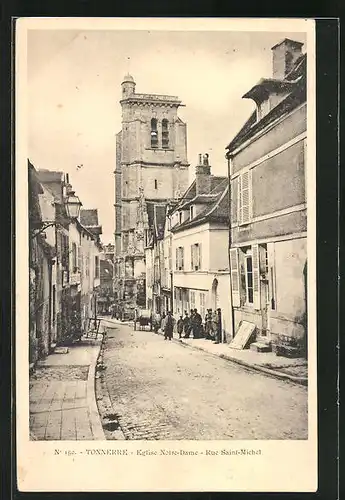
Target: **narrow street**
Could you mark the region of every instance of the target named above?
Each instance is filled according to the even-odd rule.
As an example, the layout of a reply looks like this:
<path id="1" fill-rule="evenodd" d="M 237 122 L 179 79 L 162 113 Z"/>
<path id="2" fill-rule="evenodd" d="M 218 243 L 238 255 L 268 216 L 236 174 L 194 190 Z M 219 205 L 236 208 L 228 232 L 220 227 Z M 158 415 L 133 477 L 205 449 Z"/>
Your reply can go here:
<path id="1" fill-rule="evenodd" d="M 172 341 L 165 341 L 163 336 L 147 331 L 134 331 L 129 325 L 115 325 L 109 328 L 103 358 L 105 369 L 102 374 L 112 405 L 126 439 L 198 440 L 247 439 L 307 439 L 307 388 L 250 371 L 230 362 Z"/>

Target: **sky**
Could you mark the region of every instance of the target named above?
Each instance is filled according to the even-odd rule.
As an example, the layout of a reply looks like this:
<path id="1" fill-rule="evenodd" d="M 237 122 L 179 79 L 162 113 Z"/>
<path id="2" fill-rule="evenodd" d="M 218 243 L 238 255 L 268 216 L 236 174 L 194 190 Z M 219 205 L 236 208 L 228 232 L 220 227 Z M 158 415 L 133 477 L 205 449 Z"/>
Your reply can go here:
<path id="1" fill-rule="evenodd" d="M 306 35 L 302 33 L 207 31 L 160 31 L 90 30 L 82 31 L 42 29 L 28 31 L 27 59 L 28 63 L 28 142 L 29 158 L 37 169 L 57 170 L 69 173 L 70 181 L 83 204 L 83 208 L 98 208 L 99 221 L 103 228 L 102 242 L 113 242 L 114 222 L 114 205 L 115 136 L 121 129 L 121 82 L 128 71 L 136 80 L 136 92 L 177 95 L 185 106 L 180 108 L 179 115 L 187 124 L 187 148 L 190 167 L 190 181 L 192 181 L 199 153 L 209 153 L 212 174 L 227 175 L 225 148 L 254 110 L 254 102 L 241 98 L 261 77 L 272 77 L 272 46 L 287 37 L 306 44 Z"/>

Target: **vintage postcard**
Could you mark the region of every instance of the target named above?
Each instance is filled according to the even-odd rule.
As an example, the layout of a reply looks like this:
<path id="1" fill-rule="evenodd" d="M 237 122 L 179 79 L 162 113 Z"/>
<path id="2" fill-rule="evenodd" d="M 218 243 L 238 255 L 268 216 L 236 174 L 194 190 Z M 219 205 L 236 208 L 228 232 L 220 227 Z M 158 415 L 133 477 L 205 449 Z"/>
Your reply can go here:
<path id="1" fill-rule="evenodd" d="M 315 129 L 315 44 L 314 21 L 305 19 L 23 18 L 16 20 L 15 100 L 16 110 L 16 399 L 18 490 L 25 492 L 71 491 L 102 492 L 149 491 L 312 492 L 317 490 L 317 453 Z"/>

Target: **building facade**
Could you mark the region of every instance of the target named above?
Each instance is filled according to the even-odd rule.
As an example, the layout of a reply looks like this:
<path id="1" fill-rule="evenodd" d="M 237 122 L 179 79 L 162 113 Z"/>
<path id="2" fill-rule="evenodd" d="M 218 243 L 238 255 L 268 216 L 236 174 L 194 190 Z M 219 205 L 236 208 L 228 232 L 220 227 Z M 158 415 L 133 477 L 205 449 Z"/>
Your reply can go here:
<path id="1" fill-rule="evenodd" d="M 149 222 L 152 216 L 152 224 L 148 225 L 153 228 L 148 232 L 149 235 L 145 249 L 146 275 L 146 307 L 154 313 L 162 314 L 172 309 L 172 278 L 171 255 L 171 242 L 170 221 L 167 215 L 171 205 L 164 203 L 154 204 L 149 208 Z"/>
<path id="2" fill-rule="evenodd" d="M 244 319 L 255 325 L 257 338 L 274 346 L 280 345 L 305 350 L 306 341 L 307 299 L 306 279 L 307 265 L 307 213 L 305 160 L 307 139 L 306 70 L 306 55 L 302 53 L 302 44 L 286 39 L 272 48 L 273 58 L 273 79 L 261 79 L 244 97 L 254 100 L 256 109 L 240 131 L 227 147 L 231 188 L 231 248 L 230 252 L 232 295 L 235 331 Z"/>
<path id="3" fill-rule="evenodd" d="M 87 237 L 83 239 L 83 253 L 85 266 L 84 270 L 85 290 L 86 292 L 82 308 L 88 318 L 96 318 L 98 311 L 97 303 L 100 292 L 100 285 L 101 281 L 100 276 L 100 263 L 103 252 L 103 248 L 101 243 L 100 236 L 102 233 L 102 227 L 99 223 L 97 209 L 82 209 L 80 212 L 80 224 L 88 233 Z"/>
<path id="4" fill-rule="evenodd" d="M 50 351 L 50 347 L 57 337 L 56 320 L 56 258 L 55 231 L 53 227 L 48 227 L 44 234 L 39 232 L 44 221 L 55 219 L 54 196 L 39 183 L 37 171 L 29 161 L 28 165 L 29 185 L 29 298 L 29 363 L 34 364 L 38 359 L 46 356 Z"/>
<path id="5" fill-rule="evenodd" d="M 207 155 L 199 155 L 199 163 L 196 168 L 196 178 L 177 205 L 170 214 L 172 239 L 171 245 L 173 277 L 172 275 L 174 295 L 173 297 L 174 313 L 176 317 L 196 308 L 204 321 L 206 313 L 210 307 L 214 312 L 220 307 L 222 318 L 222 341 L 229 342 L 232 338 L 229 266 L 228 251 L 228 234 L 229 220 L 228 197 L 228 177 L 216 176 L 212 175 Z"/>
<path id="6" fill-rule="evenodd" d="M 54 233 L 55 237 L 55 256 L 54 265 L 52 273 L 53 277 L 52 290 L 52 320 L 54 325 L 53 332 L 56 332 L 51 338 L 51 344 L 50 349 L 53 349 L 56 344 L 63 343 L 69 335 L 69 329 L 71 321 L 70 295 L 71 293 L 69 282 L 70 263 L 69 254 L 69 226 L 70 222 L 65 208 L 64 201 L 66 199 L 69 182 L 62 172 L 56 171 L 49 171 L 45 169 L 38 169 L 37 176 L 40 184 L 45 193 L 49 193 L 52 198 L 52 210 L 45 222 L 53 221 L 56 223 L 44 231 L 45 234 Z"/>
<path id="7" fill-rule="evenodd" d="M 94 228 L 95 234 L 84 227 L 78 219 L 71 219 L 66 212 L 66 201 L 69 195 L 73 193 L 68 177 L 61 172 L 38 170 L 29 162 L 29 217 L 30 319 L 30 363 L 34 364 L 37 360 L 46 356 L 58 345 L 63 345 L 80 337 L 88 327 L 88 320 L 95 315 L 95 290 L 99 285 L 99 257 L 100 251 L 99 226 Z"/>
<path id="8" fill-rule="evenodd" d="M 122 83 L 122 98 L 120 102 L 122 109 L 122 129 L 116 136 L 115 203 L 115 276 L 114 291 L 117 295 L 116 300 L 133 315 L 135 306 L 145 307 L 146 303 L 145 282 L 146 276 L 145 257 L 146 235 L 150 228 L 146 203 L 168 201 L 180 196 L 188 186 L 188 173 L 186 125 L 177 114 L 182 102 L 175 96 L 136 93 L 133 77 L 127 75 Z"/>

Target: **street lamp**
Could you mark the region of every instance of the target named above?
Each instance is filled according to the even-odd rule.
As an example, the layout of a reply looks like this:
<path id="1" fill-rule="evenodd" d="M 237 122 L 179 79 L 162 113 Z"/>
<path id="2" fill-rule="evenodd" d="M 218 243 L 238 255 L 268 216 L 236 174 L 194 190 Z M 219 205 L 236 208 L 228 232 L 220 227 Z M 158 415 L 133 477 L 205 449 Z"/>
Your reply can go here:
<path id="1" fill-rule="evenodd" d="M 82 204 L 78 196 L 76 196 L 74 191 L 70 191 L 67 197 L 65 198 L 64 203 L 67 215 L 69 219 L 74 220 L 79 218 L 80 211 Z M 33 234 L 32 238 L 34 238 L 38 235 L 45 231 L 49 227 L 54 226 L 58 226 L 61 224 L 55 220 L 53 221 L 46 221 L 42 222 L 42 226 L 38 231 Z"/>
<path id="2" fill-rule="evenodd" d="M 79 217 L 80 211 L 82 204 L 78 196 L 76 196 L 74 191 L 70 191 L 65 201 L 65 206 L 67 214 L 70 219 L 76 219 Z"/>

